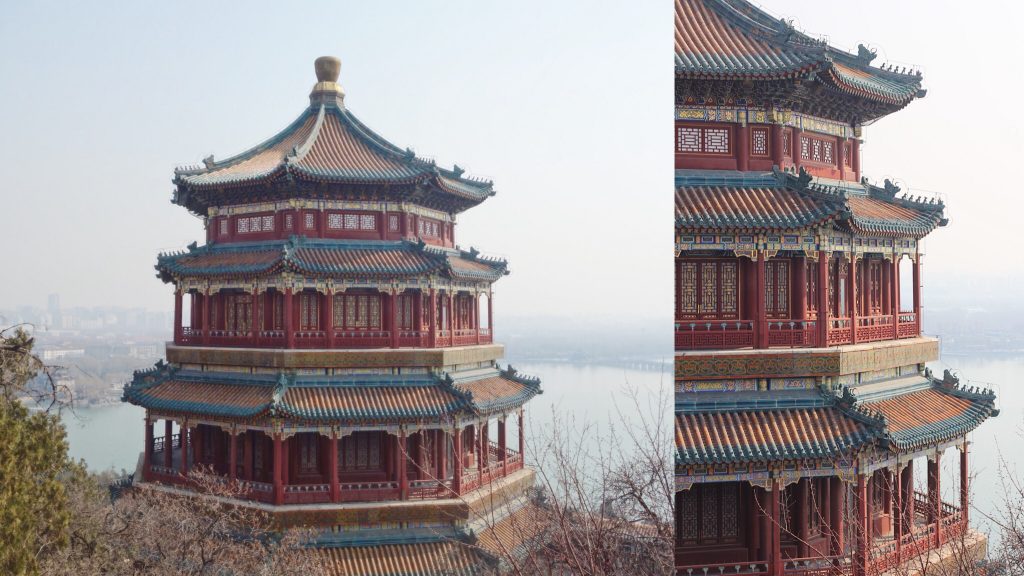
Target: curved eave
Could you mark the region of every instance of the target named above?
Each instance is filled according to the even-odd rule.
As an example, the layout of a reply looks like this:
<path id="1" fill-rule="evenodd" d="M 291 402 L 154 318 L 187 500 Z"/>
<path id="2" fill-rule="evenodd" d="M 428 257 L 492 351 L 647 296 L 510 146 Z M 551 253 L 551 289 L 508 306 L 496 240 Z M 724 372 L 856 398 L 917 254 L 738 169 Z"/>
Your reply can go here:
<path id="1" fill-rule="evenodd" d="M 837 220 L 838 214 L 826 214 L 817 218 L 804 221 L 786 222 L 770 222 L 754 223 L 742 221 L 738 219 L 722 219 L 712 222 L 704 220 L 676 218 L 675 226 L 679 230 L 683 230 L 697 234 L 704 233 L 720 233 L 724 232 L 737 233 L 752 233 L 780 231 L 794 232 L 824 225 Z"/>

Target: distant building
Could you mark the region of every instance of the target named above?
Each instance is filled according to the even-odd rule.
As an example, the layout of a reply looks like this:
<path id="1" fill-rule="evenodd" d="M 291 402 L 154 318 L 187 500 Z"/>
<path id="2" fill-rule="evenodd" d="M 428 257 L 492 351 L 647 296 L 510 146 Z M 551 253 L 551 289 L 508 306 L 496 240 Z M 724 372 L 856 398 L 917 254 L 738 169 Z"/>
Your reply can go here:
<path id="1" fill-rule="evenodd" d="M 507 263 L 455 247 L 456 216 L 493 195 L 491 183 L 465 177 L 461 168 L 443 169 L 391 144 L 365 126 L 345 107 L 335 58 L 319 58 L 309 107 L 276 137 L 238 156 L 175 172 L 175 203 L 206 219 L 206 244 L 158 257 L 159 277 L 175 286 L 173 341 L 165 346 L 168 363 L 135 375 L 123 399 L 147 409 L 142 482 L 189 487 L 185 474 L 196 465 L 210 466 L 219 474 L 246 482 L 242 504 L 257 503 L 283 524 L 305 524 L 319 530 L 318 547 L 332 565 L 348 567 L 345 574 L 460 574 L 501 554 L 463 544 L 473 539 L 517 547 L 504 539 L 504 526 L 520 514 L 535 473 L 524 465 L 523 405 L 541 390 L 539 381 L 498 365 L 504 347 L 492 342 L 492 284 L 507 273 Z M 476 515 L 491 512 L 503 521 L 492 534 Z M 162 436 L 155 436 L 154 423 L 163 420 Z M 187 317 L 183 314 L 185 296 L 191 300 Z M 182 433 L 171 434 L 174 421 Z"/>
<path id="2" fill-rule="evenodd" d="M 992 391 L 962 388 L 955 377 L 934 378 L 924 364 L 938 359 L 938 341 L 920 333 L 922 238 L 946 222 L 942 201 L 910 197 L 889 181 L 879 186 L 862 179 L 861 128 L 924 96 L 921 73 L 873 64 L 875 53 L 862 46 L 852 55 L 802 33 L 745 0 L 676 0 L 675 74 L 676 249 L 676 561 L 679 574 L 885 573 L 968 532 L 968 434 L 996 412 Z M 958 503 L 942 502 L 942 459 L 953 446 L 959 451 Z M 927 466 L 924 493 L 915 488 L 915 466 Z"/>
<path id="3" fill-rule="evenodd" d="M 40 351 L 39 356 L 45 362 L 50 362 L 70 358 L 85 357 L 85 350 L 80 348 L 75 348 L 73 349 L 44 349 Z"/>

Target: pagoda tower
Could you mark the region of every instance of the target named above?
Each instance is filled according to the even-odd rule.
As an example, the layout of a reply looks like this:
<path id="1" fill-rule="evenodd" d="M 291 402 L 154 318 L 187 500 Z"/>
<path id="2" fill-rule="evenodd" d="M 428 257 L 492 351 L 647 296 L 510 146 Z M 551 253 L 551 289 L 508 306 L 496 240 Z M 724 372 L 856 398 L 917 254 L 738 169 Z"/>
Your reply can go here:
<path id="1" fill-rule="evenodd" d="M 874 64 L 875 53 L 861 45 L 856 55 L 831 47 L 743 0 L 676 0 L 675 9 L 676 439 L 676 563 L 679 574 L 881 573 L 958 537 L 975 537 L 968 529 L 968 434 L 996 411 L 992 391 L 965 388 L 949 373 L 938 379 L 925 366 L 939 357 L 939 341 L 921 334 L 922 238 L 947 223 L 942 200 L 905 194 L 890 180 L 876 186 L 863 177 L 861 128 L 925 96 L 921 72 Z M 948 459 L 948 448 L 959 451 L 958 464 Z M 960 496 L 943 502 L 943 492 Z"/>
<path id="2" fill-rule="evenodd" d="M 500 524 L 519 513 L 534 475 L 524 464 L 523 406 L 540 391 L 540 381 L 498 366 L 504 347 L 493 342 L 493 283 L 508 273 L 507 263 L 456 246 L 456 216 L 494 195 L 492 183 L 467 177 L 461 168 L 444 169 L 392 144 L 365 126 L 346 108 L 338 58 L 322 57 L 315 62 L 316 78 L 308 107 L 282 132 L 237 156 L 175 171 L 173 202 L 204 220 L 206 244 L 158 257 L 158 278 L 174 286 L 174 336 L 166 347 L 166 361 L 136 375 L 124 390 L 124 400 L 145 408 L 145 445 L 136 479 L 160 489 L 195 490 L 187 473 L 199 465 L 244 487 L 238 503 L 265 508 L 280 526 L 310 526 L 319 530 L 318 546 L 331 566 L 346 574 L 462 574 L 487 557 L 487 545 L 512 550 L 518 543 L 501 541 Z"/>

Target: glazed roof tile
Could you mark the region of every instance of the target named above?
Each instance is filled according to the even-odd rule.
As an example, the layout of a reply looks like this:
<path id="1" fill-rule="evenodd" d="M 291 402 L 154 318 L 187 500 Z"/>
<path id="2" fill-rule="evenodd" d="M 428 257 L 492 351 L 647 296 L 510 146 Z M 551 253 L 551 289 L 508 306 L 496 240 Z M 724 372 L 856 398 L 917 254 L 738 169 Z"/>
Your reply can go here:
<path id="1" fill-rule="evenodd" d="M 875 55 L 864 48 L 856 55 L 837 49 L 798 31 L 788 22 L 772 17 L 746 0 L 675 0 L 675 66 L 677 75 L 685 77 L 734 79 L 739 78 L 765 79 L 798 78 L 823 84 L 829 88 L 887 104 L 902 105 L 923 94 L 920 75 L 879 68 L 869 65 Z"/>
<path id="2" fill-rule="evenodd" d="M 879 235 L 924 237 L 938 226 L 945 225 L 944 206 L 941 202 L 895 197 L 900 189 L 888 182 L 884 188 L 864 183 L 840 182 L 781 172 L 747 174 L 727 172 L 716 174 L 700 170 L 676 170 L 676 227 L 693 231 L 744 231 L 797 230 L 816 226 L 832 221 L 856 231 Z"/>
<path id="3" fill-rule="evenodd" d="M 768 410 L 721 412 L 692 412 L 677 414 L 676 421 L 677 464 L 763 462 L 791 459 L 820 458 L 833 458 L 846 454 L 864 444 L 872 441 L 876 435 L 867 424 L 835 408 L 820 407 L 783 410 Z"/>
<path id="4" fill-rule="evenodd" d="M 156 267 L 166 282 L 177 276 L 225 276 L 241 274 L 259 276 L 286 270 L 315 275 L 365 275 L 394 277 L 415 276 L 442 271 L 450 276 L 477 280 L 494 281 L 507 273 L 507 262 L 481 258 L 474 252 L 431 248 L 405 241 L 345 241 L 297 239 L 263 243 L 217 244 L 191 248 L 186 252 L 160 255 Z"/>
<path id="5" fill-rule="evenodd" d="M 323 562 L 328 573 L 337 576 L 471 576 L 480 572 L 485 566 L 483 560 L 472 548 L 461 542 L 450 540 L 443 540 L 434 542 L 318 548 L 314 549 Z"/>
<path id="6" fill-rule="evenodd" d="M 540 381 L 508 371 L 486 374 L 481 378 L 455 385 L 450 378 L 441 379 L 429 374 L 401 376 L 370 375 L 356 376 L 326 376 L 213 372 L 174 369 L 158 364 L 158 369 L 139 372 L 125 388 L 123 400 L 152 410 L 248 419 L 265 416 L 287 417 L 304 421 L 433 421 L 443 416 L 460 412 L 470 414 L 491 413 L 518 407 L 540 392 Z"/>
<path id="7" fill-rule="evenodd" d="M 461 168 L 443 169 L 407 150 L 400 149 L 369 129 L 343 106 L 320 103 L 310 106 L 293 122 L 281 132 L 255 147 L 223 161 L 204 160 L 204 166 L 175 170 L 175 180 L 181 189 L 214 191 L 267 182 L 286 175 L 291 178 L 316 182 L 347 184 L 422 184 L 435 190 L 469 201 L 468 206 L 480 202 L 494 194 L 492 182 L 464 177 Z M 179 194 L 176 201 L 184 204 L 195 195 Z"/>
<path id="8" fill-rule="evenodd" d="M 960 437 L 975 428 L 994 413 L 993 403 L 994 397 L 989 395 L 964 393 L 957 389 L 944 389 L 939 385 L 930 388 L 897 395 L 887 398 L 862 404 L 866 409 L 876 411 L 885 417 L 889 437 L 898 449 L 911 449 Z"/>

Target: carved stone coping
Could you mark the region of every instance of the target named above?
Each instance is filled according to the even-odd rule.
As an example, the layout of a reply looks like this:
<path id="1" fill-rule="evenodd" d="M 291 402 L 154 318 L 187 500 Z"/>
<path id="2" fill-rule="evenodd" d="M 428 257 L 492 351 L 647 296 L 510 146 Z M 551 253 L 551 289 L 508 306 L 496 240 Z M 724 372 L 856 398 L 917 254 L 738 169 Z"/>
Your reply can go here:
<path id="1" fill-rule="evenodd" d="M 493 361 L 503 357 L 504 345 L 494 344 L 432 349 L 420 348 L 348 350 L 327 350 L 228 348 L 181 346 L 169 342 L 166 347 L 167 360 L 172 363 L 284 369 L 323 368 L 363 368 L 416 367 L 441 368 L 454 365 Z"/>

